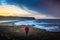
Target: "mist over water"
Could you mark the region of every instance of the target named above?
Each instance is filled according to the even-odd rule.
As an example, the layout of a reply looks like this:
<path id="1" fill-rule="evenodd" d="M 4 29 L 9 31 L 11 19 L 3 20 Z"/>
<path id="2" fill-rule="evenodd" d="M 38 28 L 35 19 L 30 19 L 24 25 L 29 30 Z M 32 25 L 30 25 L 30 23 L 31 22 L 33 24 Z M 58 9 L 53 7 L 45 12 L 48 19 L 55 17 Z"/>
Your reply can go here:
<path id="1" fill-rule="evenodd" d="M 35 20 L 27 20 L 25 21 L 21 21 L 14 23 L 16 26 L 24 25 L 31 25 L 32 27 L 41 29 L 51 32 L 60 32 L 60 29 L 58 24 L 60 24 L 60 23 L 56 22 L 58 23 L 50 22 L 49 24 L 47 20 L 47 22 L 40 22 L 42 21 L 38 22 Z M 32 26 L 33 25 L 35 26 Z M 30 27 L 31 26 L 29 26 L 29 27 Z"/>

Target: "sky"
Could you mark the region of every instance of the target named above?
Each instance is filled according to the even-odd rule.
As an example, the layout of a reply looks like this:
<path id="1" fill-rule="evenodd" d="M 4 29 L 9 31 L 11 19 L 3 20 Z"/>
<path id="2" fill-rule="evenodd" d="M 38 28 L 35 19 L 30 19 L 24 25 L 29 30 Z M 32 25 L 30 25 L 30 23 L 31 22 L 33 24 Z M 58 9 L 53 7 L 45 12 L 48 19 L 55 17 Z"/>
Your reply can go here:
<path id="1" fill-rule="evenodd" d="M 60 18 L 60 0 L 0 0 L 0 16 L 24 16 L 25 18 L 25 16 L 29 17 L 42 18 Z"/>

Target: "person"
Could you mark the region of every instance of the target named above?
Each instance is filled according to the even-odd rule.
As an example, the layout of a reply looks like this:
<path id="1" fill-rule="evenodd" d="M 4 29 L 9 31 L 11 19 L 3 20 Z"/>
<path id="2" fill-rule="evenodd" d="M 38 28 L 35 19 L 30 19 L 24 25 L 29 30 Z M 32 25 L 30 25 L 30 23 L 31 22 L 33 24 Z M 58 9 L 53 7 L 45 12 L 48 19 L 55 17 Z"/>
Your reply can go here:
<path id="1" fill-rule="evenodd" d="M 25 28 L 26 35 L 28 35 L 29 29 L 29 27 L 27 25 Z"/>

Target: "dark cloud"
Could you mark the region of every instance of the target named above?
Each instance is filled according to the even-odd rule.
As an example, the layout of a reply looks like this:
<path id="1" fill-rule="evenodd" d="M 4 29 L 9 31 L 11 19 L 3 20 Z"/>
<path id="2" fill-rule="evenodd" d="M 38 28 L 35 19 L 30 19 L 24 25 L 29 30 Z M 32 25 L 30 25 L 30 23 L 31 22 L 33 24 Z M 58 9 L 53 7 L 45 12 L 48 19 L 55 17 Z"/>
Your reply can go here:
<path id="1" fill-rule="evenodd" d="M 57 17 L 60 17 L 60 1 L 58 0 L 53 0 L 49 1 L 46 1 L 46 5 L 45 3 L 46 6 L 44 6 L 46 9 L 47 14 Z"/>

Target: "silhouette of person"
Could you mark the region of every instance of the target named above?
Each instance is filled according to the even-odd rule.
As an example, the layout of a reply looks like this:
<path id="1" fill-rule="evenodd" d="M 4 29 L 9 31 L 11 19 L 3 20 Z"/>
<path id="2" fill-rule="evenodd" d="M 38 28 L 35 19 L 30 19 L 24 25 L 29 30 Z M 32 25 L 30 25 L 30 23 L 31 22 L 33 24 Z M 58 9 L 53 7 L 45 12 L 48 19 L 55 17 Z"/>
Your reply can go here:
<path id="1" fill-rule="evenodd" d="M 29 29 L 29 27 L 27 25 L 25 28 L 26 35 L 28 35 Z"/>

